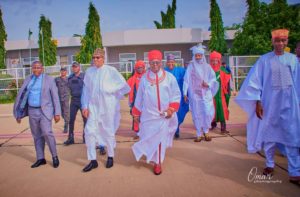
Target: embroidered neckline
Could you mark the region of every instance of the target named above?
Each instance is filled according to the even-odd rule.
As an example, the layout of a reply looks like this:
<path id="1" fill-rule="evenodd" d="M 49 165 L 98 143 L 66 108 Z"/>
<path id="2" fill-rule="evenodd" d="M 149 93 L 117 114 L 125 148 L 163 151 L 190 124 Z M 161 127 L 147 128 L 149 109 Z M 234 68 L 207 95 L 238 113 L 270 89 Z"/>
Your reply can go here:
<path id="1" fill-rule="evenodd" d="M 146 79 L 152 84 L 155 84 L 156 83 L 156 79 L 154 78 L 155 79 L 151 79 L 150 74 L 151 71 L 149 70 L 147 73 Z M 162 76 L 158 78 L 158 83 L 162 82 L 165 78 L 166 76 L 166 72 L 162 69 L 161 68 L 162 72 Z"/>

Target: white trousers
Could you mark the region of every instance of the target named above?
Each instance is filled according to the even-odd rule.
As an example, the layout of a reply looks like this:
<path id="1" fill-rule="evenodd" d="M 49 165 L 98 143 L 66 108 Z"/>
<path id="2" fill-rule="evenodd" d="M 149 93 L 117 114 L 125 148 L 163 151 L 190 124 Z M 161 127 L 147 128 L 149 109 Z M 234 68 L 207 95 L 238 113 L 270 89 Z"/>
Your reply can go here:
<path id="1" fill-rule="evenodd" d="M 298 147 L 292 147 L 284 145 L 283 144 L 284 148 L 285 146 L 286 156 L 288 160 L 288 168 L 289 176 L 300 176 L 300 148 Z M 275 164 L 274 157 L 277 144 L 272 142 L 266 142 L 268 143 L 264 143 L 264 150 L 266 158 L 266 166 L 269 167 L 274 168 L 275 166 Z"/>
<path id="2" fill-rule="evenodd" d="M 95 120 L 89 119 L 88 118 L 85 128 L 85 141 L 86 143 L 88 160 L 96 160 L 96 146 L 101 145 L 103 145 L 107 147 L 107 151 L 108 157 L 114 157 L 114 149 L 116 145 L 115 136 L 114 131 L 111 131 L 111 127 L 104 126 L 101 122 Z"/>

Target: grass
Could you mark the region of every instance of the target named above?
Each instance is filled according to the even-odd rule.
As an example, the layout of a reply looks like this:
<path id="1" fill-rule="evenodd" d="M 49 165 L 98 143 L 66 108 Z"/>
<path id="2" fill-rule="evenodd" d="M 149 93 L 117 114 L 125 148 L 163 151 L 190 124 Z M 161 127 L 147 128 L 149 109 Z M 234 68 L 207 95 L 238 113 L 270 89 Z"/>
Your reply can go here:
<path id="1" fill-rule="evenodd" d="M 14 103 L 15 99 L 15 97 L 14 99 L 11 95 L 7 94 L 2 94 L 4 95 L 0 95 L 0 104 Z"/>

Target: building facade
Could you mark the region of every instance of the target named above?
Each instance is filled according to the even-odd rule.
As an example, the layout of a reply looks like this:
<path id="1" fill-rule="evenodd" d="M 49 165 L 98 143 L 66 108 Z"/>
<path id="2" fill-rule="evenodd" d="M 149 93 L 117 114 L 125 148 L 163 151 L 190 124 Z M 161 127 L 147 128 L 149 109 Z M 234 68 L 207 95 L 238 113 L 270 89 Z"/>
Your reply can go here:
<path id="1" fill-rule="evenodd" d="M 161 50 L 165 57 L 171 53 L 178 59 L 183 59 L 184 62 L 188 62 L 192 56 L 190 49 L 193 46 L 200 43 L 207 46 L 210 38 L 210 32 L 195 28 L 179 28 L 175 29 L 153 29 L 131 30 L 116 32 L 110 32 L 102 34 L 102 39 L 103 45 L 106 51 L 106 62 L 126 62 L 130 61 L 143 60 L 147 61 L 147 56 L 149 50 L 156 49 Z M 6 62 L 7 68 L 29 67 L 31 62 L 38 59 L 38 40 L 21 40 L 19 41 L 7 41 L 5 46 L 7 51 L 6 56 Z M 71 37 L 67 38 L 57 38 L 57 60 L 56 65 L 68 65 L 75 61 L 75 55 L 79 52 L 81 44 L 79 37 Z M 235 30 L 228 30 L 226 33 L 226 39 L 228 47 L 231 47 L 234 36 Z"/>

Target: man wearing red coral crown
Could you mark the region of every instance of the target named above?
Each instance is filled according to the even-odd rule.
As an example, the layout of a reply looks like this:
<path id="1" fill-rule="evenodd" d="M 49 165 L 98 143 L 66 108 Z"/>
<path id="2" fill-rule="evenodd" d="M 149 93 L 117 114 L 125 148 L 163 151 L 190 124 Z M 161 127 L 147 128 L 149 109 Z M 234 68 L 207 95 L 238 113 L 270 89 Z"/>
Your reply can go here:
<path id="1" fill-rule="evenodd" d="M 145 73 L 140 82 L 134 106 L 132 110 L 132 113 L 136 122 L 140 122 L 140 129 L 139 134 L 140 140 L 133 145 L 132 149 L 137 161 L 145 154 L 148 164 L 150 161 L 154 162 L 154 174 L 158 175 L 162 173 L 161 163 L 162 163 L 165 157 L 166 148 L 171 147 L 172 145 L 173 137 L 177 128 L 178 122 L 176 113 L 179 107 L 181 95 L 179 87 L 175 78 L 171 73 L 166 72 L 161 68 L 162 64 L 162 55 L 160 51 L 156 50 L 152 50 L 148 54 L 150 69 Z"/>

